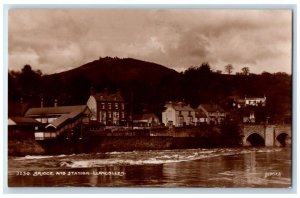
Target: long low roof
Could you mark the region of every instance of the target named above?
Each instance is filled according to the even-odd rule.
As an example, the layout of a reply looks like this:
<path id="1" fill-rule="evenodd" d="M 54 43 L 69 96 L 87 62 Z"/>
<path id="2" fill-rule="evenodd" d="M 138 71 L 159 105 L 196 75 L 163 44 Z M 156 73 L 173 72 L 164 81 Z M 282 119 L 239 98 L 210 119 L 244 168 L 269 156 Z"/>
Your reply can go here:
<path id="1" fill-rule="evenodd" d="M 10 117 L 9 120 L 8 125 L 26 125 L 39 124 L 39 122 L 32 118 L 26 117 Z"/>
<path id="2" fill-rule="evenodd" d="M 78 116 L 82 113 L 87 109 L 87 107 L 83 109 L 78 109 L 76 110 L 71 112 L 71 113 L 63 115 L 53 121 L 46 126 L 46 128 L 50 126 L 52 126 L 56 128 L 58 128 L 68 121 L 68 120 L 72 120 Z"/>
<path id="3" fill-rule="evenodd" d="M 78 105 L 76 106 L 65 106 L 49 107 L 31 108 L 25 113 L 25 117 L 32 117 L 39 116 L 44 115 L 42 116 L 49 115 L 59 115 L 68 114 L 75 111 L 83 111 L 86 107 L 86 105 Z"/>

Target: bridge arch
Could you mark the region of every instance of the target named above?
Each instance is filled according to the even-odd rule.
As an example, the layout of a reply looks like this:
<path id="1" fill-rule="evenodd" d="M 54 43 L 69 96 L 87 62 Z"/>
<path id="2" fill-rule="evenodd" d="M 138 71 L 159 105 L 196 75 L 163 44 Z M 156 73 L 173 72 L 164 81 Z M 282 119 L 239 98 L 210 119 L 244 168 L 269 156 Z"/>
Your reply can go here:
<path id="1" fill-rule="evenodd" d="M 250 133 L 246 136 L 244 138 L 244 145 L 253 146 L 265 146 L 265 141 L 264 137 L 261 133 L 257 132 L 253 132 L 251 133 Z"/>
<path id="2" fill-rule="evenodd" d="M 289 125 L 260 125 L 250 124 L 248 125 L 243 125 L 243 145 L 245 146 L 258 145 L 269 146 L 281 146 L 290 145 L 292 140 L 292 133 L 291 126 Z M 263 145 L 262 140 L 263 138 L 264 142 L 264 145 Z"/>
<path id="3" fill-rule="evenodd" d="M 287 144 L 288 136 L 289 136 L 287 132 L 281 131 L 283 132 L 278 133 L 276 137 L 275 138 L 275 142 L 276 140 L 275 144 L 278 146 L 286 146 Z"/>

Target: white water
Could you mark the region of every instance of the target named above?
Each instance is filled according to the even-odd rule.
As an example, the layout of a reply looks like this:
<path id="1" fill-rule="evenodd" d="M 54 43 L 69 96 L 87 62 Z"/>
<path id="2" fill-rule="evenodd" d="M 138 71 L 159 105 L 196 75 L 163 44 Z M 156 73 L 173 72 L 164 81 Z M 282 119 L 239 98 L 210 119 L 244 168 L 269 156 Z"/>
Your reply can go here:
<path id="1" fill-rule="evenodd" d="M 214 157 L 249 153 L 254 152 L 260 152 L 264 153 L 271 152 L 278 152 L 282 150 L 282 148 L 244 148 L 240 149 L 232 148 L 218 148 L 214 149 L 191 149 L 169 150 L 158 150 L 144 151 L 122 152 L 112 152 L 92 154 L 88 154 L 56 155 L 51 156 L 49 155 L 32 156 L 18 157 L 12 159 L 15 161 L 20 161 L 17 163 L 22 163 L 28 164 L 26 168 L 30 167 L 33 171 L 36 168 L 40 168 L 44 166 L 48 168 L 52 163 L 48 161 L 56 162 L 52 168 L 57 168 L 61 167 L 66 168 L 88 168 L 108 166 L 117 165 L 134 165 L 157 164 L 175 163 L 177 162 L 190 161 Z M 35 167 L 34 165 L 40 165 L 39 167 Z M 35 164 L 32 166 L 29 164 Z"/>
<path id="2" fill-rule="evenodd" d="M 122 152 L 113 152 L 90 154 L 80 154 L 49 156 L 39 156 L 9 157 L 8 161 L 9 165 L 9 182 L 10 186 L 106 186 L 122 186 L 175 187 L 179 186 L 184 187 L 279 187 L 291 187 L 291 155 L 290 148 L 250 148 L 232 148 L 198 149 L 160 150 L 144 151 Z M 32 175 L 35 171 L 46 172 L 63 172 L 67 173 L 88 172 L 90 175 L 56 176 L 42 176 L 36 177 Z M 123 176 L 116 176 L 94 175 L 93 172 L 116 173 L 122 173 Z M 30 172 L 30 176 L 21 176 L 17 174 L 24 171 L 26 173 Z"/>

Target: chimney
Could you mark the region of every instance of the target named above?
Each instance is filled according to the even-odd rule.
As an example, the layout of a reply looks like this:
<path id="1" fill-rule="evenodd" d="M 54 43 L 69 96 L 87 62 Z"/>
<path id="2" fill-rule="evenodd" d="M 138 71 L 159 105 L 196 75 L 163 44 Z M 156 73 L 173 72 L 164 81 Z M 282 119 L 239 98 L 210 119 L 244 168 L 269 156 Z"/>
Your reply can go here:
<path id="1" fill-rule="evenodd" d="M 42 97 L 41 99 L 41 107 L 42 109 L 44 105 L 44 101 Z"/>
<path id="2" fill-rule="evenodd" d="M 54 101 L 54 107 L 57 107 L 58 101 L 56 98 Z"/>

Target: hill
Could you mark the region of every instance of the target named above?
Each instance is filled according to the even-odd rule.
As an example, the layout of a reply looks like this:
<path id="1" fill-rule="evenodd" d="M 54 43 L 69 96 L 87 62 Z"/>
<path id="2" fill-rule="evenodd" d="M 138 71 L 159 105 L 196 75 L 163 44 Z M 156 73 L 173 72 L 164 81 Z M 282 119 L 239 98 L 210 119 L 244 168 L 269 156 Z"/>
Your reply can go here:
<path id="1" fill-rule="evenodd" d="M 67 81 L 71 79 L 75 76 L 83 76 L 87 78 L 96 84 L 104 81 L 119 82 L 142 80 L 152 84 L 156 84 L 164 78 L 169 77 L 178 77 L 179 74 L 176 71 L 155 63 L 147 62 L 130 58 L 126 58 L 122 59 L 118 58 L 105 57 L 91 62 L 83 65 L 74 69 L 63 72 L 57 74 L 61 79 L 65 79 Z"/>
<path id="2" fill-rule="evenodd" d="M 106 57 L 83 65 L 72 70 L 50 75 L 42 75 L 40 71 L 33 71 L 29 65 L 25 65 L 21 72 L 9 71 L 8 94 L 9 102 L 18 102 L 22 97 L 24 102 L 29 102 L 38 107 L 41 97 L 44 97 L 44 106 L 53 106 L 54 99 L 58 99 L 58 105 L 66 105 L 85 104 L 90 94 L 90 88 L 94 87 L 96 91 L 100 92 L 107 88 L 110 92 L 114 92 L 119 88 L 127 104 L 128 109 L 133 109 L 133 113 L 139 113 L 143 111 L 153 112 L 160 116 L 166 101 L 184 101 L 193 107 L 197 107 L 200 103 L 212 103 L 221 105 L 226 110 L 230 110 L 228 99 L 232 98 L 257 97 L 267 96 L 267 104 L 264 112 L 260 112 L 262 121 L 269 117 L 275 122 L 279 122 L 286 115 L 291 114 L 292 94 L 292 76 L 284 73 L 276 73 L 272 74 L 267 72 L 260 74 L 243 74 L 231 75 L 218 73 L 212 71 L 208 63 L 202 63 L 200 66 L 192 67 L 181 73 L 158 64 L 127 58 L 122 59 Z"/>
<path id="3" fill-rule="evenodd" d="M 95 87 L 97 91 L 101 91 L 106 88 L 113 93 L 116 89 L 120 89 L 126 101 L 134 101 L 137 105 L 134 107 L 139 110 L 153 108 L 147 106 L 155 106 L 160 100 L 160 102 L 174 98 L 178 98 L 179 92 L 169 88 L 172 87 L 179 87 L 180 74 L 174 70 L 173 70 L 161 65 L 149 62 L 128 58 L 121 59 L 117 58 L 106 57 L 88 63 L 74 69 L 51 75 L 43 76 L 43 81 L 50 91 L 48 98 L 52 98 L 52 96 L 59 97 L 61 102 L 70 103 L 82 103 L 86 101 L 89 94 L 90 87 Z M 64 93 L 68 96 L 61 96 L 61 93 Z M 68 99 L 72 97 L 72 101 Z"/>

